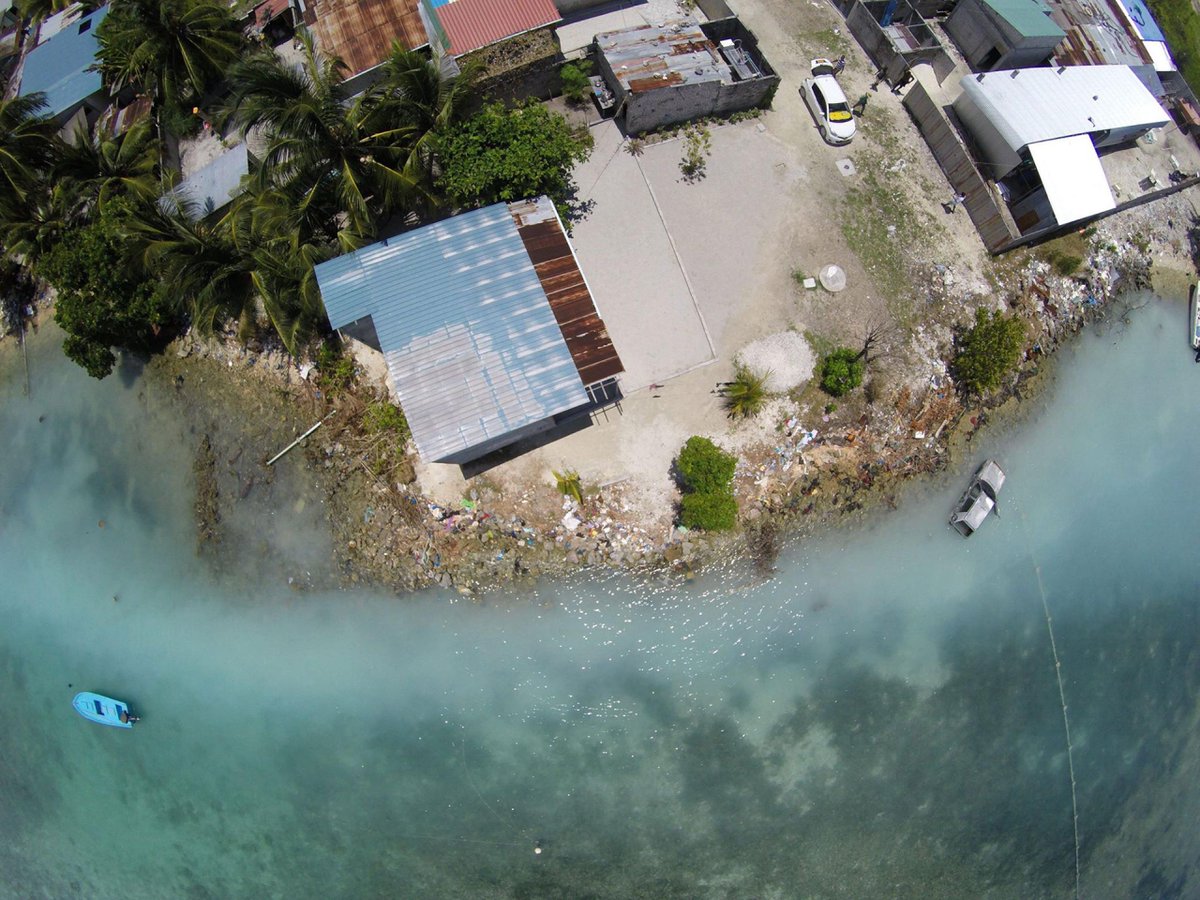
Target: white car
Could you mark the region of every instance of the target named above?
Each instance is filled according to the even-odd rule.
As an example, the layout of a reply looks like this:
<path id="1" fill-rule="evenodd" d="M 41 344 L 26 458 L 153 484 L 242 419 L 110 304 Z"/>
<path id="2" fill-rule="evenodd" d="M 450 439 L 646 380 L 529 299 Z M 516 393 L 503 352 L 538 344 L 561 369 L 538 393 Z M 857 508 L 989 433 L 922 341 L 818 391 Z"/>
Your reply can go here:
<path id="1" fill-rule="evenodd" d="M 842 145 L 849 143 L 855 134 L 856 126 L 851 108 L 841 88 L 837 83 L 834 64 L 829 59 L 819 58 L 811 61 L 812 77 L 805 79 L 801 91 L 804 100 L 815 120 L 822 136 L 829 144 Z"/>

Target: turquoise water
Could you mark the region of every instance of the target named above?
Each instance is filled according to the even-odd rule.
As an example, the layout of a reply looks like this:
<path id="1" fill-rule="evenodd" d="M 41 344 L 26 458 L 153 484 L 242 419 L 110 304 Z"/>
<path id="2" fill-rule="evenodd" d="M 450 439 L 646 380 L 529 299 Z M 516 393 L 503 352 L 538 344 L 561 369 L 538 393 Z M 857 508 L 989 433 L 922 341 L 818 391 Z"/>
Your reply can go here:
<path id="1" fill-rule="evenodd" d="M 32 399 L 22 398 L 20 361 L 6 357 L 0 376 L 0 623 L 0 897 L 1070 897 L 1075 889 L 1074 765 L 1082 894 L 1089 897 L 1197 895 L 1200 738 L 1195 448 L 1200 442 L 1200 371 L 1185 348 L 1182 306 L 1156 303 L 1135 313 L 1130 327 L 1091 332 L 1063 354 L 1056 382 L 1023 425 L 984 433 L 975 450 L 999 459 L 1009 474 L 1000 516 L 967 542 L 944 526 L 966 470 L 909 494 L 901 508 L 865 530 L 840 531 L 786 551 L 770 582 L 731 567 L 685 587 L 588 577 L 477 607 L 440 593 L 402 600 L 372 593 L 293 591 L 283 573 L 325 558 L 311 513 L 289 508 L 262 525 L 271 540 L 218 571 L 195 555 L 189 480 L 195 442 L 136 378 L 92 382 L 44 347 L 34 347 Z M 86 688 L 130 699 L 145 719 L 132 733 L 90 725 L 70 710 L 71 695 Z M 1069 758 L 1057 671 L 1073 740 Z M 1046 614 L 1050 611 L 1060 668 L 1056 670 Z"/>

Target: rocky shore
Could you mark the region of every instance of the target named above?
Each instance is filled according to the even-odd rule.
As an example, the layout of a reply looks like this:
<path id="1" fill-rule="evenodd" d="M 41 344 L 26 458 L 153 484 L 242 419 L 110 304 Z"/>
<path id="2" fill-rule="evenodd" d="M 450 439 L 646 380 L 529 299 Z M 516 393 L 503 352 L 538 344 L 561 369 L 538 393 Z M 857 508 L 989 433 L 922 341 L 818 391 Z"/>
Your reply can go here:
<path id="1" fill-rule="evenodd" d="M 1187 226 L 1194 215 L 1189 202 L 1176 198 L 1176 208 L 1112 218 L 1088 234 L 1089 254 L 1076 271 L 1064 275 L 1035 251 L 999 260 L 1001 289 L 988 295 L 960 296 L 954 271 L 944 265 L 913 274 L 928 313 L 907 338 L 894 388 L 854 392 L 831 416 L 815 386 L 801 395 L 776 398 L 761 415 L 774 418 L 773 440 L 741 448 L 735 482 L 742 526 L 734 533 L 715 535 L 656 529 L 631 515 L 624 482 L 585 491 L 580 504 L 542 483 L 503 492 L 485 476 L 475 479 L 457 505 L 438 504 L 419 494 L 410 460 L 391 435 L 367 428 L 365 411 L 385 398 L 382 386 L 362 379 L 348 389 L 322 390 L 310 370 L 269 344 L 243 347 L 234 335 L 182 338 L 144 369 L 148 388 L 173 395 L 195 441 L 197 547 L 215 559 L 229 515 L 250 498 L 274 504 L 320 502 L 329 531 L 334 581 L 405 591 L 436 585 L 478 598 L 494 587 L 594 568 L 686 578 L 700 567 L 741 557 L 752 559 L 758 572 L 768 574 L 784 541 L 897 504 L 905 484 L 971 452 L 972 440 L 992 418 L 1014 416 L 1043 383 L 1040 376 L 1055 348 L 1094 320 L 1122 316 L 1121 297 L 1150 286 L 1152 273 L 1183 281 L 1190 268 Z M 1019 371 L 986 401 L 967 403 L 955 390 L 944 365 L 956 332 L 979 305 L 1013 310 L 1029 323 L 1030 349 Z M 283 467 L 304 470 L 288 487 L 312 497 L 265 495 Z M 320 427 L 274 470 L 265 461 L 319 421 Z"/>
<path id="2" fill-rule="evenodd" d="M 570 573 L 586 567 L 667 573 L 686 578 L 701 565 L 748 555 L 766 573 L 785 540 L 884 506 L 895 507 L 904 484 L 913 477 L 938 471 L 969 450 L 974 437 L 991 419 L 1014 415 L 1039 388 L 1039 376 L 1054 349 L 1092 321 L 1122 314 L 1118 297 L 1150 286 L 1151 267 L 1187 269 L 1186 233 L 1161 215 L 1107 223 L 1090 235 L 1091 253 L 1075 273 L 1064 275 L 1034 253 L 1009 266 L 1007 293 L 964 300 L 955 294 L 953 271 L 933 269 L 922 276 L 930 318 L 915 329 L 908 361 L 932 372 L 924 391 L 905 386 L 884 396 L 851 398 L 834 416 L 814 417 L 812 396 L 773 405 L 767 414 L 779 417 L 775 441 L 742 452 L 735 481 L 743 528 L 733 534 L 703 535 L 677 528 L 658 536 L 628 516 L 621 483 L 585 493 L 582 504 L 563 497 L 546 485 L 531 485 L 516 497 L 498 490 L 485 476 L 474 480 L 468 494 L 455 506 L 434 503 L 417 491 L 409 469 L 381 471 L 378 437 L 364 431 L 362 410 L 381 395 L 377 386 L 366 385 L 325 397 L 284 355 L 270 352 L 246 353 L 233 342 L 194 343 L 186 353 L 192 365 L 215 361 L 217 371 L 255 374 L 262 385 L 283 391 L 325 423 L 302 450 L 323 486 L 337 567 L 346 583 L 375 584 L 402 591 L 435 585 L 476 596 L 502 584 Z M 951 346 L 954 328 L 981 302 L 1014 310 L 1030 324 L 1031 348 L 1020 370 L 993 397 L 968 405 L 954 389 L 943 361 Z M 302 418 L 273 436 L 278 445 L 307 422 Z M 809 431 L 796 423 L 815 418 L 832 419 Z M 1191 221 L 1183 208 L 1175 212 L 1181 223 Z"/>

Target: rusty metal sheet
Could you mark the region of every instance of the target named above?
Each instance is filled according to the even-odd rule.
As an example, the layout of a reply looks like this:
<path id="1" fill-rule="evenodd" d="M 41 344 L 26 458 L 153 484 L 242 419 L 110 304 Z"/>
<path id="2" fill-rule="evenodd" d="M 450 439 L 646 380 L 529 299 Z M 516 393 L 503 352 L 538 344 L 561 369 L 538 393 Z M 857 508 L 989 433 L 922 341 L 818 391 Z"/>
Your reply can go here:
<path id="1" fill-rule="evenodd" d="M 351 75 L 368 70 L 382 63 L 390 53 L 392 42 L 398 40 L 409 50 L 426 45 L 428 41 L 419 13 L 419 0 L 317 0 L 313 8 L 316 19 L 314 28 L 319 46 L 326 54 L 339 56 L 346 64 Z"/>
<path id="2" fill-rule="evenodd" d="M 620 358 L 594 303 L 560 223 L 551 208 L 527 211 L 515 208 L 514 213 L 520 235 L 576 367 L 584 384 L 593 384 L 624 371 Z"/>

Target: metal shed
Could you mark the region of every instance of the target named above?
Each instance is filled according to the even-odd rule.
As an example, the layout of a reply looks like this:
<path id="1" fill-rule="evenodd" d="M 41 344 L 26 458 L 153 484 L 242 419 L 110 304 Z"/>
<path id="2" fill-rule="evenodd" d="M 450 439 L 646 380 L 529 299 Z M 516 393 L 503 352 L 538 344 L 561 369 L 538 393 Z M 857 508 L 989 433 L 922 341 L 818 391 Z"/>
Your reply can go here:
<path id="1" fill-rule="evenodd" d="M 1151 129 L 1169 123 L 1169 116 L 1129 66 L 1077 66 L 1073 67 L 1020 69 L 982 74 L 961 80 L 962 94 L 953 104 L 955 113 L 971 133 L 979 149 L 980 159 L 993 179 L 1002 177 L 1022 163 L 1022 152 L 1031 144 L 1081 134 L 1090 135 L 1093 146 L 1102 149 L 1130 142 Z"/>
<path id="2" fill-rule="evenodd" d="M 241 191 L 242 179 L 249 173 L 249 157 L 247 144 L 242 143 L 217 156 L 206 165 L 192 173 L 177 185 L 171 193 L 172 196 L 189 204 L 189 213 L 195 217 L 203 217 L 229 204 Z"/>
<path id="3" fill-rule="evenodd" d="M 592 357 L 579 345 L 581 357 L 572 354 L 569 324 L 587 315 L 569 302 L 584 300 L 594 314 L 585 285 L 583 294 L 569 291 L 562 298 L 561 321 L 546 292 L 551 278 L 565 274 L 562 270 L 539 272 L 538 265 L 552 264 L 563 255 L 544 244 L 547 237 L 540 229 L 523 236 L 521 229 L 553 220 L 555 230 L 562 232 L 551 202 L 546 198 L 511 205 L 502 203 L 456 216 L 371 245 L 316 266 L 316 275 L 332 327 L 363 329 L 369 320 L 420 455 L 428 461 L 464 464 L 523 438 L 550 429 L 564 414 L 590 406 L 579 362 L 585 357 L 593 363 L 596 346 L 603 345 L 592 328 Z M 545 245 L 544 258 L 536 264 L 530 253 Z"/>

